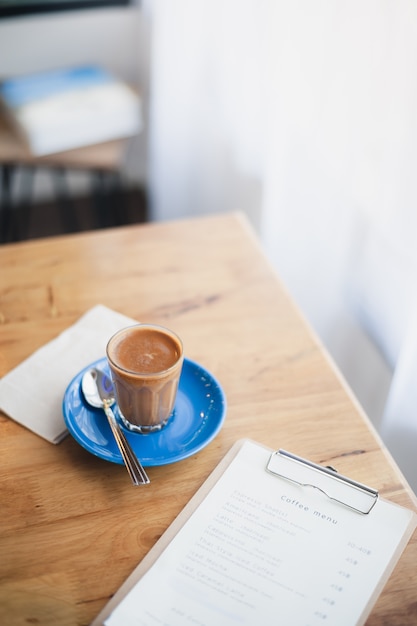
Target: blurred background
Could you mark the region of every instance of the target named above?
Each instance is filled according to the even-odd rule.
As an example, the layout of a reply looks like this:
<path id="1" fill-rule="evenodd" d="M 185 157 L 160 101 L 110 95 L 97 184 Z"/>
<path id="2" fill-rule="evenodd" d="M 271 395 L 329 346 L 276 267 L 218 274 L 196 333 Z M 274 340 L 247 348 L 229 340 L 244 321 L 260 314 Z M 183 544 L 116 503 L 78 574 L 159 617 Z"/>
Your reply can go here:
<path id="1" fill-rule="evenodd" d="M 417 318 L 416 314 L 417 198 L 417 4 L 410 0 L 361 1 L 357 0 L 133 0 L 129 3 L 64 11 L 49 10 L 0 16 L 0 79 L 94 62 L 135 87 L 141 95 L 143 122 L 142 131 L 128 141 L 117 165 L 130 207 L 129 221 L 162 220 L 237 210 L 243 211 L 252 223 L 274 268 L 331 356 L 413 487 L 417 492 Z M 42 236 L 43 206 L 54 207 L 54 189 L 47 171 L 41 170 L 31 195 L 32 229 L 27 236 Z M 84 200 L 90 189 L 87 172 L 68 171 L 71 198 Z M 20 196 L 18 175 L 12 193 Z"/>

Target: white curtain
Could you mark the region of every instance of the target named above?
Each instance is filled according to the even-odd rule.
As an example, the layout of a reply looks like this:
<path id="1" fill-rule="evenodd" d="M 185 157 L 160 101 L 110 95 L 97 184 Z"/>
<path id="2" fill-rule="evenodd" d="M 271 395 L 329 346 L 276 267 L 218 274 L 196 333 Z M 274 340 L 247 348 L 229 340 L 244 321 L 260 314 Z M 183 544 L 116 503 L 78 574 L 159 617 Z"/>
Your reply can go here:
<path id="1" fill-rule="evenodd" d="M 416 286 L 417 188 L 414 181 L 417 163 L 417 3 L 404 0 L 149 0 L 151 23 L 150 183 L 153 219 L 173 219 L 184 216 L 239 209 L 246 212 L 258 230 L 266 250 L 284 281 L 329 349 L 377 426 L 388 421 L 387 405 L 395 415 L 390 384 L 401 355 L 413 330 L 408 324 Z M 416 405 L 408 419 L 417 431 Z M 413 474 L 417 491 L 417 460 L 407 475 Z M 406 373 L 415 377 L 414 360 Z M 401 452 L 395 451 L 401 466 Z"/>

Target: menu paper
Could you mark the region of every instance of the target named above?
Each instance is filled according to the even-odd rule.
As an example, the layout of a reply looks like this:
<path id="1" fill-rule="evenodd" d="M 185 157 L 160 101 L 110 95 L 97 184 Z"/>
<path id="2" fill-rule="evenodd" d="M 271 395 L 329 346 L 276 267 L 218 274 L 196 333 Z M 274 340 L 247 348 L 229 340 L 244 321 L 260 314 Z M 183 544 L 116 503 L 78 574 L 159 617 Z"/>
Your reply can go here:
<path id="1" fill-rule="evenodd" d="M 113 610 L 104 622 L 108 626 L 207 626 L 252 625 L 274 626 L 278 623 L 299 626 L 337 625 L 348 626 L 363 624 L 416 526 L 416 516 L 412 511 L 379 498 L 369 514 L 364 515 L 328 498 L 316 489 L 298 485 L 265 471 L 271 451 L 248 439 L 232 448 L 232 460 L 209 489 L 196 494 L 198 501 L 179 528 L 168 530 L 162 550 L 156 545 L 149 555 L 152 565 L 139 566 L 130 589 L 120 602 L 116 594 Z"/>

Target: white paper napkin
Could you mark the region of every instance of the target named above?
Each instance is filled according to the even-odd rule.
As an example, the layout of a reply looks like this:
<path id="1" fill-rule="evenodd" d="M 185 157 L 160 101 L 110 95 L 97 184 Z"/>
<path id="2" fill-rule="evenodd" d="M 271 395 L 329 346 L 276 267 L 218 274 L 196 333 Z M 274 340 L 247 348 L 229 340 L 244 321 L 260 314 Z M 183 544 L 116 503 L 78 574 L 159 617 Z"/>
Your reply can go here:
<path id="1" fill-rule="evenodd" d="M 101 305 L 97 305 L 86 313 L 73 325 L 64 331 L 56 338 L 39 349 L 0 380 L 0 409 L 13 419 L 52 443 L 58 443 L 68 434 L 63 417 L 62 403 L 65 390 L 75 375 L 90 363 L 104 356 L 107 343 L 111 335 L 122 328 L 139 322 Z"/>

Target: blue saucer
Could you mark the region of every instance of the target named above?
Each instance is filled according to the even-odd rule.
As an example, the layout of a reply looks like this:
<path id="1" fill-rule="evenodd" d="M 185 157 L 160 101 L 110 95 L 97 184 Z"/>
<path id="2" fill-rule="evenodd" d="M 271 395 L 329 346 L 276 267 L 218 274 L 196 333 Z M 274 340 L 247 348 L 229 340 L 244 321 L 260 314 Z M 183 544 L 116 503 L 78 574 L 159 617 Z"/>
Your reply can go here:
<path id="1" fill-rule="evenodd" d="M 174 411 L 168 423 L 161 431 L 148 434 L 140 434 L 129 431 L 119 422 L 129 442 L 144 466 L 157 466 L 173 463 L 184 459 L 198 452 L 212 441 L 220 430 L 224 421 L 226 412 L 226 399 L 222 388 L 212 375 L 200 365 L 188 359 L 184 359 Z M 86 403 L 81 388 L 82 375 L 91 367 L 98 367 L 110 376 L 107 360 L 105 357 L 88 366 L 78 373 L 68 386 L 63 399 L 63 412 L 66 425 L 70 433 L 77 442 L 89 452 L 107 461 L 123 465 L 123 460 L 103 411 L 92 407 Z M 115 413 L 117 417 L 117 407 L 113 406 Z"/>

